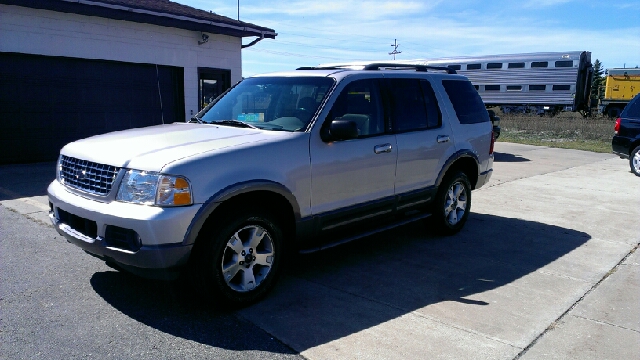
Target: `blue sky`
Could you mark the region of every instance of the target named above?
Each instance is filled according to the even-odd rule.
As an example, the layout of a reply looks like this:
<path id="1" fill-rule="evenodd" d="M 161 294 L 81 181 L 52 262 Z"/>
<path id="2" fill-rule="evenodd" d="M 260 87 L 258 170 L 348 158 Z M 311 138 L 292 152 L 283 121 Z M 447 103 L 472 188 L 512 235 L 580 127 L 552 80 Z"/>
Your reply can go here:
<path id="1" fill-rule="evenodd" d="M 266 72 L 286 70 L 325 63 L 355 60 L 382 60 L 391 59 L 392 44 L 396 38 L 399 45 L 397 59 L 415 59 L 536 52 L 585 50 L 592 52 L 592 61 L 599 59 L 605 68 L 640 66 L 640 0 L 601 1 L 589 0 L 522 0 L 518 1 L 462 0 L 314 0 L 240 0 L 240 20 L 275 29 L 278 34 L 275 40 L 265 39 L 254 46 L 243 50 L 243 76 Z M 180 3 L 235 19 L 238 13 L 237 0 L 172 0 Z M 245 38 L 243 43 L 248 43 L 253 38 Z"/>

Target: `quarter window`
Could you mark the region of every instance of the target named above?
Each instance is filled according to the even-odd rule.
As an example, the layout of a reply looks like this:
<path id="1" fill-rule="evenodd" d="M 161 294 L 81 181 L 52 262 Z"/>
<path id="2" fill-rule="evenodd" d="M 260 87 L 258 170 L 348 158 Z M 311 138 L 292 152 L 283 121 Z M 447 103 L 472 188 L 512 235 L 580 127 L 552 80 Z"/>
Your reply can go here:
<path id="1" fill-rule="evenodd" d="M 469 81 L 453 80 L 443 80 L 442 83 L 454 109 L 458 119 L 461 124 L 470 124 L 490 121 L 488 113 L 480 96 Z"/>

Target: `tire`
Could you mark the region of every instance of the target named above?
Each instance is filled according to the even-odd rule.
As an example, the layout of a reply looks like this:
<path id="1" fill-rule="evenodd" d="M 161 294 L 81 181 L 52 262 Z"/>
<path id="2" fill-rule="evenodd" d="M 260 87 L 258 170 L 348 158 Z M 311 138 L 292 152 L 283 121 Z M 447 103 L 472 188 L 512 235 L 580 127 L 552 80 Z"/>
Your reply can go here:
<path id="1" fill-rule="evenodd" d="M 433 218 L 431 223 L 435 226 L 437 232 L 443 235 L 453 235 L 460 231 L 463 227 L 469 215 L 471 204 L 471 185 L 466 175 L 462 171 L 446 176 L 438 190 L 433 208 Z"/>
<path id="2" fill-rule="evenodd" d="M 640 177 L 640 146 L 638 146 L 631 152 L 630 157 L 630 166 L 631 170 L 635 175 Z"/>
<path id="3" fill-rule="evenodd" d="M 203 293 L 205 297 L 229 307 L 242 307 L 253 303 L 264 297 L 275 285 L 283 255 L 283 232 L 274 218 L 260 211 L 234 212 L 214 222 L 219 225 L 206 228 L 197 239 L 194 249 L 194 263 L 191 270 L 191 276 L 195 279 L 196 290 Z"/>

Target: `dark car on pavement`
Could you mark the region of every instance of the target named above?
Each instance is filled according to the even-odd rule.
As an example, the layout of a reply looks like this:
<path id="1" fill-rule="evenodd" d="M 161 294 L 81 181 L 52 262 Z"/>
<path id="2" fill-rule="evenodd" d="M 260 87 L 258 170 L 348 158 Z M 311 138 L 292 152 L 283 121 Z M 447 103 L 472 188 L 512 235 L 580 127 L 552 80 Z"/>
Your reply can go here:
<path id="1" fill-rule="evenodd" d="M 621 114 L 617 119 L 615 125 L 615 134 L 612 140 L 612 148 L 613 152 L 623 158 L 629 159 L 631 171 L 637 176 L 640 176 L 640 94 L 637 94 L 627 105 Z"/>

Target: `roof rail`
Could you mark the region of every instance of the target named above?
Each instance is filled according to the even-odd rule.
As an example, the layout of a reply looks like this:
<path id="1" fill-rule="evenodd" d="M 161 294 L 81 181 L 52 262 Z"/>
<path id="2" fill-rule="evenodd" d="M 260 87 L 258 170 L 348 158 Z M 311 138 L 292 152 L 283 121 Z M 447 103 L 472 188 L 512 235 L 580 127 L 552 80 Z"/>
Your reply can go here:
<path id="1" fill-rule="evenodd" d="M 422 71 L 426 72 L 430 69 L 433 70 L 444 71 L 450 74 L 457 74 L 456 70 L 448 67 L 438 66 L 421 65 L 413 64 L 386 63 L 372 63 L 364 66 L 363 70 L 380 70 L 380 68 L 403 68 L 414 69 L 417 71 Z"/>

